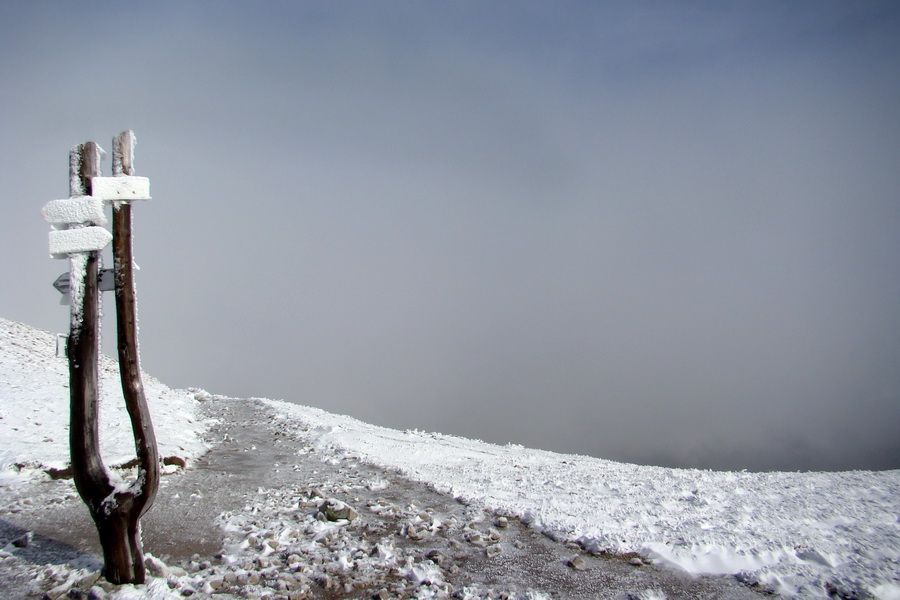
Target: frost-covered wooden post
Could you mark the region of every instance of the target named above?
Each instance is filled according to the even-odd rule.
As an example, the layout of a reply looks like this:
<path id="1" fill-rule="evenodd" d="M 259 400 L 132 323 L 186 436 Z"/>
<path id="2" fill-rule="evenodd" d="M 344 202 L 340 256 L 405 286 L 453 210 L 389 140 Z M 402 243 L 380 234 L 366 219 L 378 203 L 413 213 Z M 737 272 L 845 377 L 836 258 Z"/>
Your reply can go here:
<path id="1" fill-rule="evenodd" d="M 140 534 L 140 519 L 153 503 L 159 483 L 158 452 L 141 380 L 137 350 L 135 297 L 132 268 L 131 221 L 130 201 L 149 199 L 149 180 L 133 176 L 133 132 L 121 133 L 114 141 L 114 177 L 100 177 L 100 164 L 103 152 L 93 141 L 78 146 L 70 153 L 70 199 L 49 202 L 42 212 L 55 229 L 50 232 L 51 257 L 70 259 L 70 285 L 71 305 L 69 354 L 71 407 L 70 444 L 74 482 L 96 525 L 104 555 L 104 576 L 113 583 L 141 583 L 146 580 Z M 138 476 L 129 484 L 113 481 L 100 456 L 98 428 L 98 385 L 99 253 L 111 239 L 113 243 L 120 374 L 127 408 L 131 422 L 138 462 Z M 113 202 L 114 235 L 105 230 L 104 202 Z"/>
<path id="2" fill-rule="evenodd" d="M 132 228 L 132 200 L 149 200 L 149 180 L 134 176 L 133 155 L 135 140 L 133 132 L 125 130 L 113 139 L 113 178 L 94 177 L 92 195 L 113 204 L 113 247 L 119 369 L 125 403 L 130 418 L 138 463 L 137 478 L 126 489 L 118 491 L 103 501 L 107 506 L 101 512 L 110 516 L 97 522 L 105 557 L 105 576 L 113 582 L 142 583 L 145 578 L 140 532 L 140 519 L 153 504 L 159 486 L 159 461 L 156 440 L 141 378 L 138 353 L 136 304 L 133 273 Z"/>
<path id="3" fill-rule="evenodd" d="M 103 152 L 94 142 L 88 142 L 75 147 L 70 153 L 70 199 L 51 202 L 44 207 L 44 215 L 54 228 L 50 233 L 50 253 L 55 258 L 70 258 L 70 292 L 71 300 L 68 357 L 70 377 L 70 446 L 73 473 L 77 489 L 87 503 L 90 496 L 109 492 L 112 488 L 99 452 L 98 413 L 99 308 L 100 304 L 98 285 L 99 251 L 109 243 L 111 236 L 102 226 L 106 224 L 102 202 L 91 197 L 91 182 L 93 177 L 100 174 L 100 164 Z M 92 492 L 98 486 L 100 491 Z"/>
<path id="4" fill-rule="evenodd" d="M 133 163 L 135 138 L 131 130 L 120 133 L 113 141 L 113 174 L 115 178 L 129 178 L 135 182 L 130 186 L 116 185 L 112 195 L 120 199 L 113 201 L 113 247 L 119 369 L 126 406 L 132 425 L 139 470 L 138 481 L 141 485 L 132 499 L 133 524 L 138 530 L 134 532 L 136 557 L 143 568 L 139 533 L 139 519 L 151 507 L 157 491 L 160 477 L 158 449 L 141 377 L 137 338 L 137 312 L 133 270 L 132 219 L 132 200 L 149 198 L 149 182 L 144 186 L 140 178 L 135 178 Z"/>

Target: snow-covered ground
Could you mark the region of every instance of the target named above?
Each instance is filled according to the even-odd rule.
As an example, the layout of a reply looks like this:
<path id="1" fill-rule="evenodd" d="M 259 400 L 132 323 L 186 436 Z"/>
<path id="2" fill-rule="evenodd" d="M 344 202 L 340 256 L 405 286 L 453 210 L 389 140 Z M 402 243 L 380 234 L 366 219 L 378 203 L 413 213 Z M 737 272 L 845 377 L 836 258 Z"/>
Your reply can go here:
<path id="1" fill-rule="evenodd" d="M 867 590 L 878 598 L 900 598 L 900 471 L 820 473 L 770 473 L 720 472 L 639 466 L 574 455 L 565 455 L 512 445 L 502 446 L 440 434 L 386 429 L 308 407 L 270 401 L 289 421 L 306 423 L 317 444 L 350 452 L 371 463 L 390 468 L 466 502 L 519 518 L 555 539 L 575 541 L 591 552 L 637 552 L 655 561 L 694 573 L 738 574 L 743 579 L 788 596 L 825 597 L 827 587 L 841 591 Z"/>
<path id="2" fill-rule="evenodd" d="M 279 416 L 277 426 L 323 451 L 391 469 L 477 507 L 515 518 L 557 540 L 576 542 L 589 553 L 638 553 L 654 562 L 693 573 L 731 574 L 786 596 L 900 599 L 900 471 L 824 473 L 765 473 L 721 472 L 645 467 L 415 431 L 403 432 L 374 426 L 343 416 L 279 401 L 265 401 Z M 43 468 L 62 468 L 67 461 L 68 381 L 66 361 L 55 356 L 55 336 L 0 318 L 0 486 L 9 489 L 43 476 Z M 210 422 L 202 418 L 196 392 L 171 390 L 148 376 L 145 380 L 162 456 L 176 455 L 191 460 L 207 450 L 200 438 Z M 114 361 L 102 360 L 103 399 L 101 440 L 107 464 L 125 463 L 134 456 Z M 262 503 L 254 510 L 271 511 L 239 525 L 252 528 L 252 522 L 272 523 L 281 507 Z M 144 590 L 152 596 L 160 585 L 157 581 Z M 142 597 L 133 589 L 121 598 Z M 223 519 L 234 528 L 236 515 Z"/>
<path id="3" fill-rule="evenodd" d="M 32 475 L 35 470 L 62 469 L 69 461 L 68 429 L 69 419 L 69 376 L 67 359 L 56 357 L 57 335 L 0 318 L 0 485 L 10 485 L 15 479 Z M 194 458 L 207 450 L 200 436 L 208 425 L 198 417 L 196 393 L 188 390 L 172 390 L 151 376 L 143 373 L 143 382 L 148 398 L 153 398 L 152 417 L 161 457 Z M 100 394 L 100 432 L 101 448 L 107 466 L 118 466 L 135 459 L 134 443 L 123 399 L 117 361 L 101 354 L 99 366 Z"/>

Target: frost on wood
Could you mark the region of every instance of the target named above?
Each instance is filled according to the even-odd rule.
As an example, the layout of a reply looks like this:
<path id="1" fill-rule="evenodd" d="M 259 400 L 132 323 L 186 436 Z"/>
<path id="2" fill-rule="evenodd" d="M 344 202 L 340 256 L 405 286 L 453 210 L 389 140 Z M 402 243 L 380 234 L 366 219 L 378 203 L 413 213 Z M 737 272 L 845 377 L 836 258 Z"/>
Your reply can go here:
<path id="1" fill-rule="evenodd" d="M 84 284 L 87 261 L 87 256 L 82 253 L 75 253 L 70 258 L 70 287 L 69 292 L 71 300 L 70 325 L 71 333 L 76 333 L 81 331 L 83 320 L 84 294 Z"/>
<path id="2" fill-rule="evenodd" d="M 70 180 L 69 184 L 71 196 L 82 196 L 86 194 L 86 189 L 82 182 L 80 175 L 81 166 L 84 152 L 83 145 L 79 145 L 70 150 Z"/>
<path id="3" fill-rule="evenodd" d="M 133 131 L 130 130 L 120 133 L 113 145 L 113 173 L 116 176 L 129 175 L 134 175 L 134 149 L 136 145 L 136 137 Z"/>
<path id="4" fill-rule="evenodd" d="M 108 221 L 104 213 L 104 205 L 101 199 L 90 196 L 80 196 L 72 198 L 51 201 L 44 206 L 41 212 L 45 220 L 54 226 L 85 223 L 92 223 L 96 225 L 106 225 Z"/>
<path id="5" fill-rule="evenodd" d="M 100 163 L 106 153 L 101 147 L 93 143 L 89 142 L 86 144 L 80 144 L 76 146 L 70 151 L 69 170 L 69 179 L 70 196 L 74 197 L 87 195 L 88 191 L 82 176 L 82 166 L 87 160 L 85 157 L 85 146 L 91 146 L 95 151 L 87 153 L 91 163 L 89 171 L 97 173 L 100 173 Z"/>
<path id="6" fill-rule="evenodd" d="M 73 229 L 49 231 L 49 247 L 51 258 L 67 258 L 70 254 L 103 250 L 112 240 L 112 236 L 104 227 L 93 226 Z"/>

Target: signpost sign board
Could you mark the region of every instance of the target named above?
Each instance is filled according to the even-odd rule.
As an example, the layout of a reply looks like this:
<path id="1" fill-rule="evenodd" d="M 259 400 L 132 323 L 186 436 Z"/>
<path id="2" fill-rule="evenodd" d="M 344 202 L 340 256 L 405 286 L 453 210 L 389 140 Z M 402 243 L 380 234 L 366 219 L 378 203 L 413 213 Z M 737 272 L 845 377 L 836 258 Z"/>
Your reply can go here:
<path id="1" fill-rule="evenodd" d="M 114 283 L 114 269 L 102 269 L 98 274 L 98 283 L 100 291 L 113 291 L 115 286 Z M 53 283 L 53 287 L 66 297 L 63 302 L 68 298 L 70 287 L 70 273 L 67 272 L 60 275 Z"/>
<path id="2" fill-rule="evenodd" d="M 160 459 L 141 376 L 137 344 L 137 328 L 132 237 L 132 201 L 149 200 L 149 180 L 133 174 L 134 133 L 126 130 L 113 139 L 113 177 L 100 177 L 100 163 L 103 152 L 93 141 L 78 145 L 69 154 L 69 198 L 49 202 L 41 212 L 52 227 L 49 236 L 50 255 L 54 258 L 69 259 L 71 268 L 52 283 L 63 295 L 63 304 L 73 304 L 70 314 L 70 331 L 66 350 L 69 366 L 70 419 L 69 436 L 72 475 L 75 485 L 96 526 L 104 557 L 103 576 L 112 584 L 144 584 L 146 577 L 139 521 L 152 504 L 159 486 Z M 119 485 L 104 464 L 100 451 L 98 419 L 99 413 L 99 349 L 100 291 L 115 290 L 117 345 L 121 384 L 135 444 L 138 472 L 137 478 L 126 486 Z M 112 241 L 114 269 L 100 269 L 100 252 Z M 103 227 L 107 222 L 103 207 L 106 203 L 112 204 L 112 234 Z M 62 353 L 61 337 L 57 352 Z"/>

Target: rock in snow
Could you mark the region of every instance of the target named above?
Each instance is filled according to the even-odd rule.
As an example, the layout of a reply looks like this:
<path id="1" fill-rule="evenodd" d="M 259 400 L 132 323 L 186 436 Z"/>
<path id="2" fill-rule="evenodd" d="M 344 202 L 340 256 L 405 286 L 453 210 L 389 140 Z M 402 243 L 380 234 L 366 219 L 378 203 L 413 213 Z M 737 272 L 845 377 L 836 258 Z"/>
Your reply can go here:
<path id="1" fill-rule="evenodd" d="M 318 508 L 319 512 L 329 521 L 337 521 L 342 520 L 351 521 L 357 518 L 359 515 L 353 508 L 342 502 L 333 498 L 330 498 L 323 501 Z"/>

